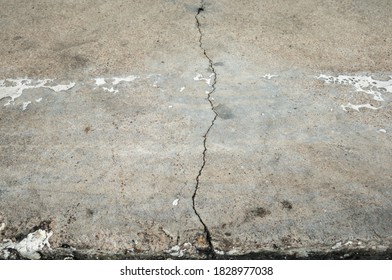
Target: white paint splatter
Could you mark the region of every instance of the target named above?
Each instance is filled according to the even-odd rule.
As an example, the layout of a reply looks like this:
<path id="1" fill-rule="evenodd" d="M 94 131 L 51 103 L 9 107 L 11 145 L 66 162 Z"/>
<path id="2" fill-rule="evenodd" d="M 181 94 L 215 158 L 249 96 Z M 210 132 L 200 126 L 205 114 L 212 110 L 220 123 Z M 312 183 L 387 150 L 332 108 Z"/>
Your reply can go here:
<path id="1" fill-rule="evenodd" d="M 115 94 L 119 93 L 119 90 L 117 89 L 117 85 L 122 82 L 131 82 L 139 78 L 139 76 L 133 75 L 128 75 L 130 76 L 122 77 L 116 77 L 96 78 L 92 79 L 95 80 L 95 85 L 101 88 L 105 91 Z M 109 84 L 107 83 L 114 85 L 112 87 L 102 86 L 104 85 Z M 107 81 L 111 81 L 112 82 L 107 82 Z"/>
<path id="2" fill-rule="evenodd" d="M 130 75 L 126 77 L 120 77 L 102 78 L 96 78 L 92 79 L 95 80 L 95 85 L 100 86 L 106 84 L 106 80 L 112 80 L 112 82 L 111 82 L 113 86 L 117 85 L 122 82 L 131 82 L 139 78 L 139 76 L 131 75 Z"/>
<path id="3" fill-rule="evenodd" d="M 193 79 L 196 81 L 204 81 L 209 85 L 211 86 L 211 81 L 212 79 L 210 78 L 214 76 L 214 73 L 210 74 L 209 78 L 204 78 L 202 74 L 197 73 L 197 74 Z"/>
<path id="4" fill-rule="evenodd" d="M 17 250 L 19 254 L 25 258 L 32 259 L 40 259 L 40 255 L 38 252 L 42 250 L 46 246 L 50 249 L 49 238 L 53 235 L 53 231 L 47 232 L 40 229 L 32 233 L 29 233 L 26 238 L 19 242 L 20 243 L 15 243 L 9 240 L 6 243 L 0 244 L 0 251 L 2 251 L 4 256 L 7 256 L 6 251 L 9 251 L 6 249 L 13 249 Z"/>
<path id="5" fill-rule="evenodd" d="M 172 203 L 173 206 L 177 206 L 179 201 L 179 199 L 175 199 Z"/>
<path id="6" fill-rule="evenodd" d="M 19 78 L 15 79 L 10 79 L 0 80 L 0 100 L 4 98 L 11 98 L 8 102 L 3 105 L 7 106 L 14 103 L 15 99 L 19 98 L 23 94 L 24 90 L 29 89 L 47 88 L 55 92 L 59 92 L 66 91 L 74 87 L 76 84 L 75 82 L 71 82 L 68 84 L 61 84 L 53 85 L 54 81 L 53 79 L 40 79 L 36 80 L 27 78 Z M 105 91 L 112 92 L 110 93 L 117 94 L 119 91 L 116 86 L 122 82 L 131 82 L 140 77 L 133 74 L 125 77 L 110 77 L 102 78 L 104 77 L 93 78 L 94 84 Z M 31 102 L 29 101 L 23 103 L 23 109 L 24 111 Z M 34 100 L 37 102 L 41 102 L 42 98 Z M 113 86 L 103 86 L 111 83 Z M 161 75 L 154 75 L 154 77 L 158 77 Z"/>
<path id="7" fill-rule="evenodd" d="M 114 94 L 116 94 L 120 91 L 118 90 L 113 88 L 115 87 L 108 88 L 106 87 L 102 87 L 103 90 L 106 91 L 110 92 Z"/>
<path id="8" fill-rule="evenodd" d="M 379 132 L 386 133 L 386 130 L 384 129 L 379 129 Z"/>
<path id="9" fill-rule="evenodd" d="M 50 83 L 54 81 L 51 79 L 35 80 L 25 78 L 20 79 L 10 79 L 0 80 L 0 99 L 8 97 L 12 98 L 3 106 L 7 106 L 14 102 L 16 98 L 20 97 L 25 89 L 46 88 L 50 89 L 56 92 L 65 91 L 70 89 L 74 87 L 76 83 L 70 83 L 67 85 L 60 85 L 50 86 L 46 84 Z"/>
<path id="10" fill-rule="evenodd" d="M 359 75 L 359 76 L 342 75 L 336 76 L 331 76 L 320 74 L 316 79 L 322 80 L 328 84 L 334 84 L 349 85 L 353 86 L 356 92 L 362 92 L 372 96 L 373 100 L 380 102 L 385 102 L 384 97 L 381 95 L 387 93 L 392 93 L 392 76 L 390 76 L 390 79 L 386 81 L 375 80 L 370 76 Z M 359 109 L 363 108 L 375 110 L 380 109 L 380 108 L 375 107 L 368 103 L 364 104 L 354 105 L 349 103 L 346 105 L 341 105 L 341 107 L 345 112 L 349 108 L 359 111 Z"/>
<path id="11" fill-rule="evenodd" d="M 97 86 L 100 86 L 106 84 L 105 78 L 96 78 L 94 79 Z"/>
<path id="12" fill-rule="evenodd" d="M 265 78 L 269 80 L 273 78 L 274 77 L 278 77 L 278 75 L 266 74 L 265 75 L 261 77 Z"/>
<path id="13" fill-rule="evenodd" d="M 25 111 L 28 105 L 31 104 L 31 101 L 26 101 L 28 102 L 23 102 L 23 106 L 22 110 Z"/>
<path id="14" fill-rule="evenodd" d="M 341 84 L 352 85 L 357 92 L 363 92 L 367 94 L 372 95 L 374 100 L 379 101 L 385 101 L 381 94 L 384 92 L 392 93 L 392 76 L 390 76 L 390 79 L 386 81 L 375 80 L 370 76 L 358 76 L 340 75 L 336 77 L 335 76 L 331 76 L 320 74 L 317 79 L 326 81 L 324 83 Z"/>
<path id="15" fill-rule="evenodd" d="M 346 104 L 348 105 L 341 105 L 341 108 L 345 111 L 347 111 L 347 108 L 349 108 L 353 109 L 357 111 L 359 111 L 359 109 L 364 108 L 375 110 L 380 109 L 376 107 L 375 107 L 370 104 L 364 104 L 354 105 L 350 103 Z"/>
<path id="16" fill-rule="evenodd" d="M 185 87 L 181 87 L 180 90 L 180 92 L 183 92 L 185 89 Z"/>

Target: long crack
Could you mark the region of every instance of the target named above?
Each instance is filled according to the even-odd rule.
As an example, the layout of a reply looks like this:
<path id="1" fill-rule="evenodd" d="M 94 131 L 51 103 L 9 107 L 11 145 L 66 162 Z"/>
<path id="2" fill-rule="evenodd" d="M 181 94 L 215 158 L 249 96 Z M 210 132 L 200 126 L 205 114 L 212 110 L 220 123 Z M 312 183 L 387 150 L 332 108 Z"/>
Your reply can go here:
<path id="1" fill-rule="evenodd" d="M 202 0 L 200 5 L 195 16 L 197 28 L 199 33 L 199 45 L 202 50 L 204 55 L 208 60 L 209 65 L 209 69 L 213 75 L 211 87 L 212 89 L 208 92 L 208 96 L 207 98 L 210 104 L 211 109 L 214 113 L 214 117 L 211 123 L 206 132 L 203 136 L 203 144 L 204 148 L 202 156 L 203 161 L 196 178 L 196 184 L 194 193 L 192 197 L 193 209 L 200 222 L 204 228 L 204 232 L 208 244 L 208 248 L 203 251 L 208 259 L 215 259 L 216 255 L 212 241 L 211 234 L 206 224 L 201 217 L 196 208 L 195 203 L 197 192 L 199 188 L 200 182 L 200 178 L 206 164 L 206 159 L 207 147 L 206 143 L 208 134 L 214 125 L 218 115 L 216 111 L 213 103 L 211 97 L 216 88 L 217 79 L 217 75 L 212 60 L 208 55 L 205 48 L 203 46 L 203 34 L 201 29 L 201 25 L 199 19 L 200 14 L 205 11 L 205 5 L 204 0 Z"/>

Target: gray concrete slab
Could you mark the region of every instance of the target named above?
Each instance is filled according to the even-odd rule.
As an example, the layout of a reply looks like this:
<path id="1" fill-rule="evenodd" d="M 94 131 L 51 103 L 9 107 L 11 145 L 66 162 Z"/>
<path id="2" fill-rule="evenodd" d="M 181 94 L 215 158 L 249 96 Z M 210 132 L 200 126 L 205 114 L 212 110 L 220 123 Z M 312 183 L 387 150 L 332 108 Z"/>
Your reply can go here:
<path id="1" fill-rule="evenodd" d="M 390 65 L 392 24 L 388 17 L 392 12 L 388 1 L 224 1 L 61 1 L 4 1 L 0 14 L 0 152 L 0 253 L 0 258 L 113 257 L 152 257 L 211 258 L 242 255 L 253 252 L 305 257 L 314 252 L 322 254 L 342 252 L 342 258 L 357 250 L 369 250 L 375 254 L 391 251 L 392 230 L 391 115 L 392 81 Z"/>

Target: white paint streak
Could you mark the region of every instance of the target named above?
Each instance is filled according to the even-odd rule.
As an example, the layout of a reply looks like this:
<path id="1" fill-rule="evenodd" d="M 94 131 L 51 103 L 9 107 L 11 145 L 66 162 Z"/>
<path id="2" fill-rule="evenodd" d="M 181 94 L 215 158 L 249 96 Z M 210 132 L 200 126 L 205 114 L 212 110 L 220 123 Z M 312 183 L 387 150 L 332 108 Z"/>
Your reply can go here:
<path id="1" fill-rule="evenodd" d="M 56 92 L 65 91 L 70 89 L 75 86 L 75 83 L 71 83 L 67 85 L 60 85 L 50 86 L 46 84 L 53 82 L 51 79 L 35 80 L 25 78 L 23 79 L 12 79 L 0 80 L 0 99 L 8 97 L 12 98 L 3 106 L 7 106 L 14 102 L 14 100 L 22 95 L 24 90 L 26 89 L 47 88 L 52 90 Z"/>
<path id="2" fill-rule="evenodd" d="M 379 132 L 386 133 L 386 130 L 384 129 L 379 129 Z"/>
<path id="3" fill-rule="evenodd" d="M 116 85 L 123 81 L 126 82 L 131 82 L 140 77 L 138 76 L 131 75 L 129 76 L 121 78 L 123 77 L 116 77 L 112 78 L 113 80 L 112 84 L 115 85 Z"/>
<path id="4" fill-rule="evenodd" d="M 55 92 L 59 92 L 66 91 L 74 87 L 77 83 L 73 82 L 68 83 L 70 84 L 66 84 L 48 85 L 53 83 L 54 79 L 43 79 L 35 80 L 27 78 L 20 78 L 16 79 L 10 79 L 0 80 L 0 99 L 7 98 L 7 97 L 12 98 L 3 106 L 7 106 L 14 102 L 16 98 L 20 97 L 26 89 L 47 88 Z M 132 82 L 140 76 L 130 75 L 125 77 L 99 78 L 94 78 L 95 84 L 96 86 L 100 86 L 107 84 L 106 80 L 111 79 L 112 81 L 112 85 L 115 86 L 122 82 Z M 112 93 L 118 93 L 119 91 L 114 87 L 102 87 L 103 89 Z M 36 102 L 40 102 L 42 98 L 36 100 Z"/>
<path id="5" fill-rule="evenodd" d="M 269 80 L 273 78 L 274 77 L 278 77 L 278 75 L 266 74 L 265 75 L 261 77 L 265 78 Z"/>
<path id="6" fill-rule="evenodd" d="M 347 111 L 347 108 L 350 108 L 355 110 L 358 111 L 362 108 L 365 108 L 375 110 L 380 109 L 376 107 L 375 107 L 370 104 L 364 104 L 354 105 L 350 103 L 346 104 L 348 105 L 341 105 L 341 108 L 345 111 Z"/>
<path id="7" fill-rule="evenodd" d="M 181 87 L 180 90 L 180 92 L 183 92 L 185 89 L 185 87 Z"/>
<path id="8" fill-rule="evenodd" d="M 10 98 L 10 100 L 3 105 L 7 106 L 14 103 L 15 99 L 19 98 L 23 94 L 24 90 L 29 89 L 33 89 L 46 88 L 51 90 L 55 92 L 59 92 L 66 91 L 72 88 L 76 85 L 76 82 L 71 82 L 68 84 L 61 84 L 53 85 L 54 81 L 53 79 L 40 79 L 36 80 L 27 78 L 19 78 L 15 79 L 10 79 L 0 80 L 0 100 L 4 98 Z M 105 91 L 115 94 L 119 93 L 119 90 L 117 89 L 117 85 L 122 82 L 131 82 L 141 77 L 134 75 L 130 75 L 125 77 L 109 77 L 104 78 L 100 77 L 91 79 L 94 81 L 95 85 L 101 88 Z M 31 102 L 31 101 L 23 102 L 23 109 L 24 111 Z M 34 101 L 41 102 L 43 98 L 39 98 Z M 106 86 L 103 86 L 111 83 L 112 87 Z M 154 75 L 154 77 L 159 76 L 160 75 Z M 156 80 L 155 84 L 158 82 Z M 89 85 L 91 86 L 91 82 Z"/>
<path id="9" fill-rule="evenodd" d="M 7 243 L 0 244 L 0 250 L 3 251 L 3 255 L 8 255 L 4 252 L 8 250 L 5 249 L 14 249 L 18 251 L 20 255 L 25 258 L 32 259 L 40 259 L 40 255 L 38 252 L 42 250 L 46 246 L 50 249 L 49 238 L 52 236 L 53 232 L 47 232 L 40 229 L 36 231 L 27 235 L 28 236 L 18 243 L 15 243 L 11 241 L 5 242 Z"/>
<path id="10" fill-rule="evenodd" d="M 71 83 L 67 85 L 63 85 L 49 86 L 43 86 L 43 87 L 51 89 L 56 92 L 64 91 L 68 90 L 72 88 L 77 84 L 73 82 L 74 83 Z"/>
<path id="11" fill-rule="evenodd" d="M 131 82 L 139 78 L 139 76 L 131 75 L 124 77 L 118 77 L 100 78 L 96 78 L 92 79 L 95 80 L 95 85 L 101 88 L 105 91 L 115 94 L 119 93 L 119 90 L 117 89 L 117 85 L 122 82 Z M 109 80 L 111 80 L 112 87 L 102 86 L 108 84 L 110 84 Z"/>

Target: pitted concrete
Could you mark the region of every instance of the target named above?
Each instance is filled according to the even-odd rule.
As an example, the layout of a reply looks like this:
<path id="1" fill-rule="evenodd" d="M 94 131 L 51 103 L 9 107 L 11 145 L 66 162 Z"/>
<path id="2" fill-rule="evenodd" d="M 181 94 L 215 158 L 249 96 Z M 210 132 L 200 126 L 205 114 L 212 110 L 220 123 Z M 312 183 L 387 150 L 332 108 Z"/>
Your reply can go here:
<path id="1" fill-rule="evenodd" d="M 26 251 L 28 241 L 44 257 L 86 258 L 116 256 L 135 258 L 177 257 L 184 258 L 215 258 L 255 253 L 285 254 L 305 257 L 316 251 L 322 254 L 370 249 L 374 253 L 390 252 L 392 235 L 391 155 L 391 117 L 392 80 L 389 65 L 391 24 L 388 19 L 391 11 L 388 1 L 347 3 L 303 0 L 295 3 L 287 1 L 130 1 L 92 1 L 55 3 L 36 1 L 6 1 L 1 11 L 0 82 L 0 168 L 0 212 L 1 258 L 28 258 L 37 254 Z"/>

